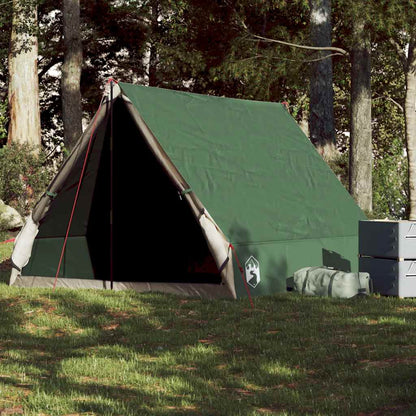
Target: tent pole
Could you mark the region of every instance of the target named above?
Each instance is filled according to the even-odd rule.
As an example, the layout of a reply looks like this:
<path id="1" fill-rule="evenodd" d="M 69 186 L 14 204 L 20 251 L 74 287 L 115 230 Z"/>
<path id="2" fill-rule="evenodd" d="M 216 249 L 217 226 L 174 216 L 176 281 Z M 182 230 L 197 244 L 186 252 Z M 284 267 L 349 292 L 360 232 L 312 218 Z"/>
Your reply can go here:
<path id="1" fill-rule="evenodd" d="M 89 155 L 92 145 L 96 130 L 97 118 L 101 110 L 102 106 L 104 102 L 105 95 L 102 96 L 98 110 L 95 115 L 93 120 L 93 124 L 86 151 L 80 175 L 77 186 L 76 192 L 73 203 L 65 235 L 57 268 L 53 285 L 53 291 L 55 290 L 60 272 L 63 261 L 67 243 L 73 219 L 77 205 L 78 199 L 80 193 L 81 187 L 86 169 Z"/>
<path id="2" fill-rule="evenodd" d="M 113 290 L 113 229 L 113 79 L 110 82 L 110 282 L 111 290 Z"/>

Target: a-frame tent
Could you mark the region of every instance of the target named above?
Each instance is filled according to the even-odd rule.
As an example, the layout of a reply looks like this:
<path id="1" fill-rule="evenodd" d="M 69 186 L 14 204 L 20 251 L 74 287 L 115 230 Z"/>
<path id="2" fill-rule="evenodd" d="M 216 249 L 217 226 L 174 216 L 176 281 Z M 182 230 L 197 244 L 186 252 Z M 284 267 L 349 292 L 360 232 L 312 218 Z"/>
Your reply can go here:
<path id="1" fill-rule="evenodd" d="M 152 290 L 212 298 L 268 294 L 286 291 L 286 281 L 296 270 L 306 266 L 327 265 L 354 271 L 357 267 L 358 221 L 365 216 L 320 156 L 282 104 L 217 97 L 111 82 L 111 91 L 104 98 L 93 120 L 33 211 L 17 239 L 12 258 L 14 267 L 9 284 L 24 286 L 132 289 L 140 291 Z"/>

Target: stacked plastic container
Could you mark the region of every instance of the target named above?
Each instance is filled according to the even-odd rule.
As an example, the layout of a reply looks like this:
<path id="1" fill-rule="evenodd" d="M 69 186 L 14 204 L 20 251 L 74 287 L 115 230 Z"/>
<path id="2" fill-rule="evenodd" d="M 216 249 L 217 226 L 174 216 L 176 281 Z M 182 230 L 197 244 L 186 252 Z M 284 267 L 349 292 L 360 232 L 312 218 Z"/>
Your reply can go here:
<path id="1" fill-rule="evenodd" d="M 388 296 L 409 297 L 416 297 L 416 222 L 410 221 L 395 221 L 373 220 L 371 221 L 359 221 L 359 272 L 369 272 L 373 287 L 373 292 Z"/>

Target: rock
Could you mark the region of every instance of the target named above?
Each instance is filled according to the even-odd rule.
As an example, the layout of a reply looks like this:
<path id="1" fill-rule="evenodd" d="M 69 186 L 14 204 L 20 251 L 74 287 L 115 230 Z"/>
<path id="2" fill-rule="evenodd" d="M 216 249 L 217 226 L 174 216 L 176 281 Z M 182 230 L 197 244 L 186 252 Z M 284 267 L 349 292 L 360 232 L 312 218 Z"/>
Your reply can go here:
<path id="1" fill-rule="evenodd" d="M 11 207 L 6 204 L 0 199 L 0 229 L 5 230 L 11 230 L 22 227 L 24 225 L 24 221 L 22 217 L 17 210 Z"/>

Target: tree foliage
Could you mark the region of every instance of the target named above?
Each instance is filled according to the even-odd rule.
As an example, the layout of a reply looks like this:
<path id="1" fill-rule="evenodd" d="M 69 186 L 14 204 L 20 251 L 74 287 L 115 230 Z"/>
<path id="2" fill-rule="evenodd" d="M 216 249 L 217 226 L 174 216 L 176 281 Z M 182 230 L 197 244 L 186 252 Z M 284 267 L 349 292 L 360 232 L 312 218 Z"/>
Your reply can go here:
<path id="1" fill-rule="evenodd" d="M 45 154 L 42 152 L 36 156 L 25 146 L 23 147 L 18 144 L 11 144 L 0 149 L 0 199 L 17 209 L 23 215 L 27 215 L 37 200 L 44 191 L 51 178 L 53 171 L 45 167 L 46 163 Z"/>
<path id="2" fill-rule="evenodd" d="M 309 76 L 313 64 L 319 56 L 316 51 L 291 47 L 287 44 L 268 42 L 267 39 L 281 40 L 291 44 L 309 45 L 309 0 L 217 0 L 213 1 L 193 0 L 93 0 L 81 2 L 81 27 L 84 53 L 81 84 L 84 118 L 90 118 L 98 105 L 106 80 L 110 77 L 124 81 L 216 95 L 259 100 L 286 101 L 293 116 L 300 122 L 309 112 Z M 351 28 L 357 15 L 364 17 L 371 39 L 372 140 L 374 161 L 373 176 L 373 199 L 375 216 L 405 218 L 408 212 L 408 187 L 404 113 L 399 109 L 405 105 L 405 76 L 399 52 L 392 45 L 392 40 L 404 52 L 409 39 L 410 28 L 415 26 L 416 14 L 410 0 L 372 0 L 368 1 L 332 0 L 332 46 L 351 52 L 353 44 Z M 60 84 L 60 71 L 63 59 L 62 17 L 61 2 L 41 0 L 38 7 L 39 73 L 43 143 L 50 151 L 63 143 Z M 351 62 L 348 55 L 333 52 L 333 75 L 336 142 L 340 157 L 331 165 L 341 180 L 348 187 L 348 157 L 350 145 Z M 5 4 L 0 21 L 0 103 L 7 97 L 7 55 L 10 32 L 10 4 Z M 7 113 L 0 108 L 0 140 L 7 126 Z"/>

